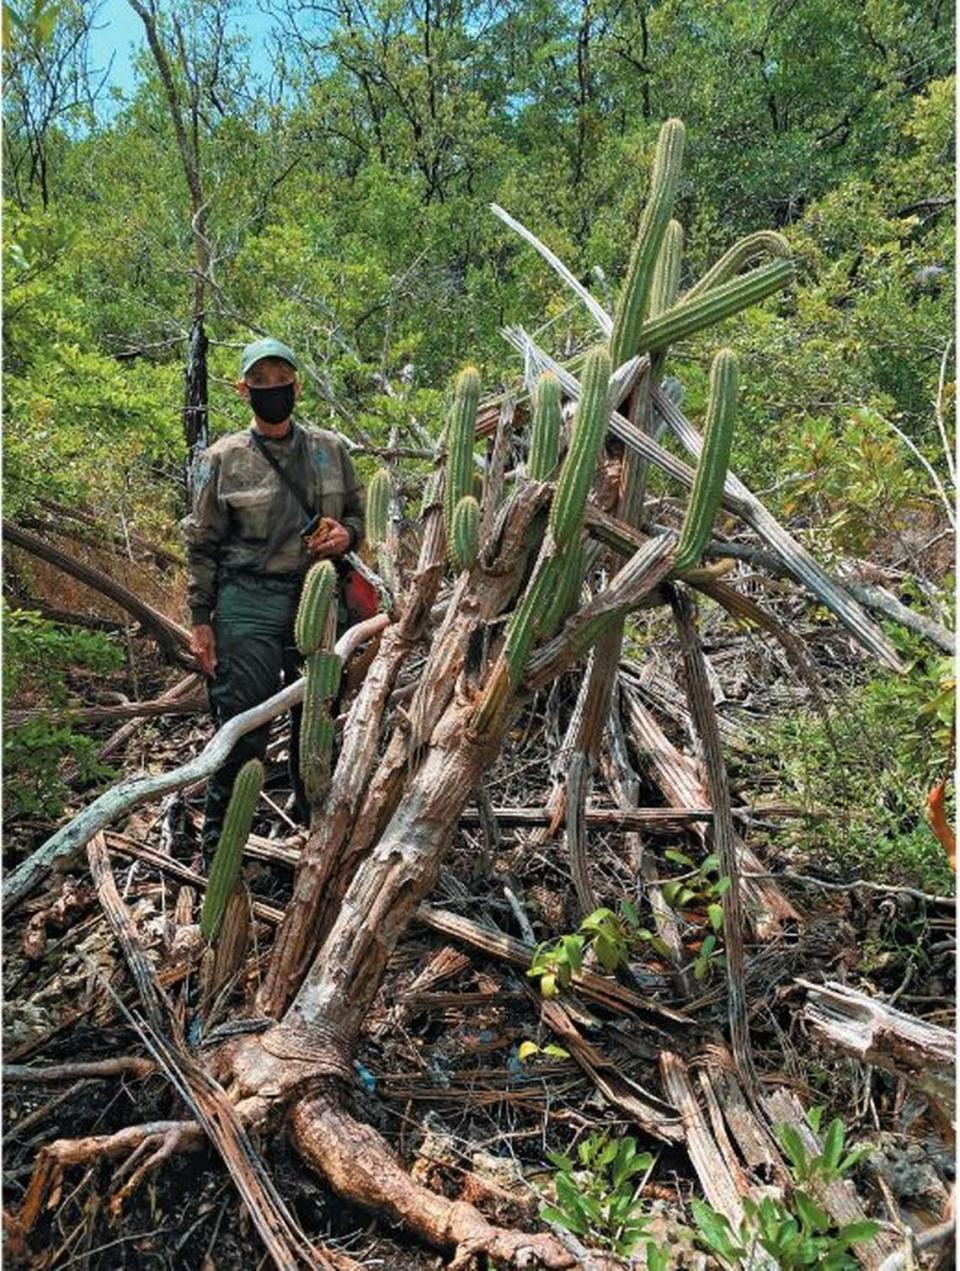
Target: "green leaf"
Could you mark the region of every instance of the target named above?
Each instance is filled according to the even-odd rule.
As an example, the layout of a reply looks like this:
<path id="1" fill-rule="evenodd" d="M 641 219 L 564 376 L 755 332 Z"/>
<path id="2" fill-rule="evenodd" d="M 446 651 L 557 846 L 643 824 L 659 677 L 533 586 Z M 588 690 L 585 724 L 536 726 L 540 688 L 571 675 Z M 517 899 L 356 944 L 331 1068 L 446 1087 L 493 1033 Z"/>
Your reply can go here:
<path id="1" fill-rule="evenodd" d="M 692 869 L 696 868 L 695 861 L 687 854 L 675 848 L 669 848 L 664 853 L 665 858 L 673 862 Z"/>
<path id="2" fill-rule="evenodd" d="M 775 1127 L 777 1136 L 788 1156 L 791 1164 L 798 1177 L 802 1177 L 806 1174 L 808 1167 L 808 1160 L 807 1153 L 800 1135 L 796 1128 L 790 1125 L 779 1125 Z"/>
<path id="3" fill-rule="evenodd" d="M 707 909 L 708 918 L 713 930 L 718 932 L 722 929 L 724 918 L 723 909 L 720 904 L 710 904 Z"/>
<path id="4" fill-rule="evenodd" d="M 815 1135 L 819 1135 L 823 1115 L 825 1111 L 825 1105 L 818 1105 L 809 1109 L 806 1114 L 805 1118 L 808 1125 Z"/>
<path id="5" fill-rule="evenodd" d="M 553 1206 L 547 1205 L 542 1205 L 539 1210 L 539 1215 L 543 1221 L 559 1226 L 577 1235 L 586 1235 L 588 1231 L 588 1224 L 577 1215 L 570 1215 Z"/>
<path id="6" fill-rule="evenodd" d="M 798 1189 L 794 1191 L 793 1200 L 794 1206 L 801 1220 L 811 1232 L 818 1233 L 825 1231 L 830 1227 L 831 1221 L 828 1215 L 804 1192 Z"/>
<path id="7" fill-rule="evenodd" d="M 836 1239 L 848 1245 L 859 1243 L 870 1240 L 879 1232 L 879 1224 L 871 1220 L 862 1220 L 847 1225 L 840 1229 Z"/>
<path id="8" fill-rule="evenodd" d="M 843 1123 L 840 1118 L 835 1118 L 830 1124 L 824 1139 L 823 1149 L 820 1159 L 821 1167 L 828 1172 L 834 1172 L 838 1165 L 843 1151 L 845 1132 Z"/>

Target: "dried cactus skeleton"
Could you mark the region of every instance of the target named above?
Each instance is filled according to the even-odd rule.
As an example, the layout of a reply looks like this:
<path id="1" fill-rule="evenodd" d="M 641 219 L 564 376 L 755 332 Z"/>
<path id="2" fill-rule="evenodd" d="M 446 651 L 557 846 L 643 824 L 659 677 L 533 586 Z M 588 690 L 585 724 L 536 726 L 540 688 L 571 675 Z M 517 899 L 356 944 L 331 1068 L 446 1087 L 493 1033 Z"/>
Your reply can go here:
<path id="1" fill-rule="evenodd" d="M 593 300 L 588 307 L 607 343 L 591 349 L 584 360 L 535 378 L 530 433 L 509 438 L 519 461 L 511 482 L 485 484 L 482 500 L 500 496 L 495 507 L 476 500 L 474 478 L 481 385 L 478 371 L 468 366 L 455 379 L 437 476 L 427 491 L 418 525 L 419 553 L 414 569 L 402 562 L 389 521 L 395 488 L 386 469 L 372 479 L 368 499 L 369 536 L 397 601 L 375 656 L 345 718 L 333 769 L 334 721 L 330 707 L 339 690 L 341 663 L 332 650 L 333 568 L 317 565 L 309 575 L 297 620 L 297 641 L 308 662 L 299 760 L 315 815 L 255 1006 L 271 1027 L 225 1044 L 216 1059 L 217 1075 L 228 1078 L 239 1109 L 256 1122 L 265 1104 L 292 1107 L 299 1142 L 337 1185 L 349 1190 L 350 1169 L 329 1162 L 350 1155 L 343 1128 L 355 1124 L 335 1112 L 361 1026 L 397 941 L 434 883 L 459 816 L 500 749 L 508 725 L 532 694 L 603 641 L 604 657 L 616 656 L 624 617 L 642 605 L 669 604 L 675 583 L 703 581 L 696 572 L 724 494 L 737 394 L 736 360 L 727 349 L 714 357 L 702 450 L 681 532 L 641 533 L 643 507 L 632 508 L 633 553 L 606 584 L 584 601 L 586 564 L 601 552 L 590 495 L 605 444 L 615 436 L 632 457 L 659 463 L 665 452 L 628 421 L 636 416 L 622 402 L 625 367 L 633 359 L 631 401 L 653 401 L 668 347 L 782 290 L 794 276 L 787 243 L 777 234 L 761 233 L 741 241 L 678 300 L 683 232 L 674 218 L 684 139 L 682 123 L 670 119 L 660 133 L 649 200 L 615 317 L 611 321 Z M 403 1216 L 423 1237 L 445 1244 L 458 1239 L 412 1195 Z M 391 694 L 412 654 L 426 650 L 426 664 L 401 716 L 390 707 Z M 473 1230 L 473 1251 L 520 1257 L 524 1250 L 488 1224 Z M 215 928 L 233 885 L 218 890 L 215 866 L 203 917 Z M 553 1237 L 529 1237 L 546 1265 L 574 1264 Z M 365 1129 L 355 1149 L 364 1155 L 364 1177 L 383 1146 Z M 577 402 L 570 440 L 561 457 L 562 399 Z M 361 1199 L 390 1208 L 385 1183 L 378 1193 L 375 1167 Z M 741 275 L 738 270 L 765 253 L 775 258 Z M 259 785 L 244 769 L 237 788 Z M 671 471 L 688 471 L 673 457 Z"/>

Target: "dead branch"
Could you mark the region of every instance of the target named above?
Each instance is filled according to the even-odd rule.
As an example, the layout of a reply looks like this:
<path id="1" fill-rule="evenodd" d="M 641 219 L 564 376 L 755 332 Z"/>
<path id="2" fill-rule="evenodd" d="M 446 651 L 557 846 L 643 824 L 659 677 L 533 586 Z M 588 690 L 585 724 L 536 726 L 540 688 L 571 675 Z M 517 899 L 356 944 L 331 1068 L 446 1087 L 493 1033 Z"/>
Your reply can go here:
<path id="1" fill-rule="evenodd" d="M 820 986 L 801 979 L 796 982 L 809 991 L 803 1015 L 817 1038 L 844 1053 L 905 1079 L 921 1091 L 951 1119 L 956 1115 L 955 1035 L 952 1031 L 912 1016 L 852 988 L 835 982 Z"/>
<path id="2" fill-rule="evenodd" d="M 189 632 L 147 604 L 133 592 L 97 568 L 76 560 L 33 533 L 11 522 L 3 524 L 4 539 L 76 578 L 81 582 L 104 595 L 137 618 L 145 630 L 154 637 L 164 653 L 170 660 L 191 667 L 196 664 L 189 650 Z"/>

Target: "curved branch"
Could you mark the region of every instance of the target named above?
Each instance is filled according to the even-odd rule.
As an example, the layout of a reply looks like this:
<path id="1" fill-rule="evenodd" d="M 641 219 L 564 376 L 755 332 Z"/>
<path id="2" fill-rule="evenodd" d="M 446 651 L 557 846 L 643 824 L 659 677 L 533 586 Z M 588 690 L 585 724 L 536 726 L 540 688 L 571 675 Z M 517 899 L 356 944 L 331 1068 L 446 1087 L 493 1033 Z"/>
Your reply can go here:
<path id="1" fill-rule="evenodd" d="M 221 727 L 197 756 L 169 772 L 128 777 L 114 785 L 57 832 L 7 876 L 3 889 L 3 907 L 6 912 L 39 883 L 56 861 L 65 859 L 80 849 L 99 831 L 133 807 L 212 775 L 225 761 L 239 738 L 298 704 L 303 698 L 305 680 L 301 678 L 264 702 L 234 717 Z M 337 643 L 336 651 L 344 660 L 361 644 L 389 625 L 389 616 L 381 614 L 349 629 Z"/>

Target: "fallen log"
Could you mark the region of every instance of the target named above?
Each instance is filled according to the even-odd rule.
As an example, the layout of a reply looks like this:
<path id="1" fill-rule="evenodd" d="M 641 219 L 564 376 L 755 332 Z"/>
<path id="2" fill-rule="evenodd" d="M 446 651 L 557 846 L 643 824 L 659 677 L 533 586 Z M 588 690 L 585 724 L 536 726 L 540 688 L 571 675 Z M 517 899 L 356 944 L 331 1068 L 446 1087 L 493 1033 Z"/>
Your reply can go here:
<path id="1" fill-rule="evenodd" d="M 121 725 L 106 741 L 98 753 L 98 758 L 102 763 L 113 755 L 135 735 L 142 722 L 140 718 L 136 717 Z M 200 674 L 192 673 L 179 681 L 161 695 L 159 701 L 178 702 L 190 697 L 197 688 L 206 682 Z"/>
<path id="2" fill-rule="evenodd" d="M 809 991 L 803 1017 L 818 1039 L 843 1052 L 904 1079 L 919 1090 L 952 1121 L 956 1112 L 956 1035 L 950 1030 L 916 1018 L 852 988 L 835 982 L 820 986 L 798 978 L 797 983 Z"/>
<path id="3" fill-rule="evenodd" d="M 149 605 L 128 588 L 119 583 L 98 568 L 76 560 L 44 539 L 12 522 L 5 522 L 3 526 L 4 540 L 49 563 L 105 596 L 134 616 L 154 638 L 166 656 L 172 661 L 189 666 L 196 666 L 190 649 L 189 631 Z"/>
<path id="4" fill-rule="evenodd" d="M 43 708 L 35 708 L 7 711 L 3 719 L 3 729 L 19 727 L 39 719 L 52 724 L 93 724 L 135 718 L 144 718 L 202 713 L 207 709 L 206 699 L 192 698 L 174 699 L 160 698 L 114 705 L 66 707 L 54 710 Z"/>

